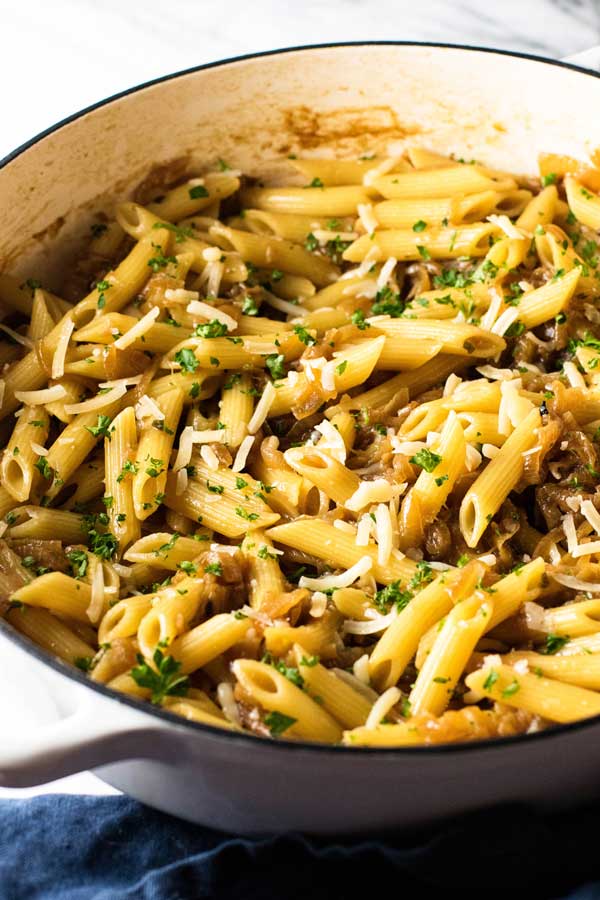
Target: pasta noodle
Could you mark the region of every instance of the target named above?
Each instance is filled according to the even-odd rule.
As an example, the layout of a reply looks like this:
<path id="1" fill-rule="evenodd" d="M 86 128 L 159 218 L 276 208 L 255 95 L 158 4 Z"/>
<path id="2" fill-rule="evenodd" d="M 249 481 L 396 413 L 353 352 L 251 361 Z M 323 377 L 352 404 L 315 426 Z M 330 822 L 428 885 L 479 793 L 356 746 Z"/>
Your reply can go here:
<path id="1" fill-rule="evenodd" d="M 155 186 L 152 203 L 119 202 L 114 219 L 101 224 L 55 294 L 37 281 L 0 273 L 0 302 L 7 311 L 0 330 L 0 416 L 4 443 L 0 463 L 0 613 L 19 633 L 99 683 L 199 724 L 267 737 L 373 747 L 411 746 L 508 736 L 600 714 L 600 217 L 600 171 L 552 154 L 541 156 L 539 181 L 458 160 L 412 145 L 402 155 L 282 160 L 272 178 L 248 180 L 221 159 L 219 168 Z M 73 286 L 85 271 L 89 290 L 72 304 Z"/>

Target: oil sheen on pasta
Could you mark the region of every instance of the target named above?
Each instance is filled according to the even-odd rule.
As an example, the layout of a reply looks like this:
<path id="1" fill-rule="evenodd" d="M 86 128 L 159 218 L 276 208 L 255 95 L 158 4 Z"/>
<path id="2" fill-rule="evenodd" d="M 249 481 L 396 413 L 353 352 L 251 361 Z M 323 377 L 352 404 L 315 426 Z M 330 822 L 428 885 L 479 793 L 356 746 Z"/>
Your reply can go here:
<path id="1" fill-rule="evenodd" d="M 600 308 L 600 169 L 563 156 L 541 155 L 538 176 L 493 170 L 480 161 L 450 158 L 416 146 L 398 158 L 290 159 L 287 183 L 267 184 L 246 177 L 221 159 L 198 178 L 164 167 L 143 182 L 133 198 L 93 223 L 85 251 L 51 290 L 36 280 L 0 275 L 0 425 L 4 449 L 0 469 L 0 613 L 23 635 L 97 681 L 193 721 L 265 737 L 365 746 L 404 746 L 509 736 L 600 714 Z"/>

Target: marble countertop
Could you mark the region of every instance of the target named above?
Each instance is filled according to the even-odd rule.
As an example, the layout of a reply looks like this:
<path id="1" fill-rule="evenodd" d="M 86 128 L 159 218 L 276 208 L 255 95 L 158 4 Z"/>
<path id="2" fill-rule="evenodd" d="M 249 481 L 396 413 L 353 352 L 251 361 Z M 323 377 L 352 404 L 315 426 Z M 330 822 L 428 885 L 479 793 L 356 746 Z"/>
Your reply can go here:
<path id="1" fill-rule="evenodd" d="M 2 48 L 0 74 L 3 85 L 3 123 L 0 132 L 0 157 L 65 116 L 124 89 L 165 74 L 215 60 L 273 48 L 334 41 L 387 40 L 415 40 L 460 43 L 513 50 L 559 58 L 600 43 L 600 0 L 503 0 L 503 4 L 483 4 L 474 0 L 343 0 L 309 0 L 293 5 L 277 0 L 231 1 L 227 6 L 216 0 L 119 0 L 23 0 L 19 4 L 2 2 Z M 114 793 L 89 772 L 41 787 L 22 790 L 0 790 L 0 797 L 17 797 L 55 790 L 76 793 Z"/>

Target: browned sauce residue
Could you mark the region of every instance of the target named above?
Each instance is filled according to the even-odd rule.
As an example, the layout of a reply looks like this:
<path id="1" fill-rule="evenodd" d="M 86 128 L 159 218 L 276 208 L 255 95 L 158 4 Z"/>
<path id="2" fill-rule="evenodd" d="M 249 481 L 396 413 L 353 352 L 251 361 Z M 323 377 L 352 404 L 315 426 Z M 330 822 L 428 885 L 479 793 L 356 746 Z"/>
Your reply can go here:
<path id="1" fill-rule="evenodd" d="M 334 110 L 318 111 L 303 105 L 285 111 L 285 127 L 297 141 L 299 149 L 314 147 L 324 143 L 349 140 L 358 142 L 366 148 L 370 147 L 373 137 L 384 137 L 389 140 L 403 138 L 418 131 L 416 126 L 407 125 L 400 122 L 395 111 L 388 105 L 365 107 L 347 107 Z"/>

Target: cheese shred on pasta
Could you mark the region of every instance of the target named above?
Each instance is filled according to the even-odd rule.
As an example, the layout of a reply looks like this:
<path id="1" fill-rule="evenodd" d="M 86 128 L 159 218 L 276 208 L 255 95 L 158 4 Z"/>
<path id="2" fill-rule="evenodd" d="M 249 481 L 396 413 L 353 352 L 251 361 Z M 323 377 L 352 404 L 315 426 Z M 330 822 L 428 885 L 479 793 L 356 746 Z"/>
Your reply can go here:
<path id="1" fill-rule="evenodd" d="M 245 179 L 221 160 L 221 171 L 154 186 L 148 207 L 132 201 L 117 205 L 116 220 L 125 236 L 109 260 L 86 246 L 51 291 L 73 298 L 85 270 L 92 288 L 72 304 L 56 299 L 45 335 L 2 293 L 0 407 L 5 443 L 0 462 L 0 613 L 15 628 L 96 680 L 202 724 L 281 739 L 386 747 L 484 739 L 538 730 L 600 713 L 600 684 L 593 659 L 600 651 L 600 301 L 599 172 L 582 162 L 577 176 L 548 171 L 548 158 L 541 157 L 540 177 L 513 175 L 411 146 L 399 157 L 381 147 L 357 160 L 311 157 L 310 164 L 294 157 L 279 164 L 274 182 Z"/>

